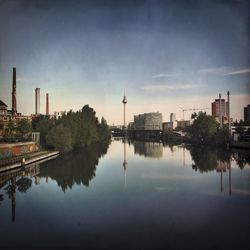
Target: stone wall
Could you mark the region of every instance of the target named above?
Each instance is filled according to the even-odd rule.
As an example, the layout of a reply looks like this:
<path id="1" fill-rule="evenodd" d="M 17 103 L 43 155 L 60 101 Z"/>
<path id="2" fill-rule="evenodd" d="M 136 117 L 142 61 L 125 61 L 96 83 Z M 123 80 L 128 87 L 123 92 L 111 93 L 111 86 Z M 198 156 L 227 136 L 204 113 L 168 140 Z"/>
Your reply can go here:
<path id="1" fill-rule="evenodd" d="M 22 155 L 29 153 L 35 152 L 39 150 L 39 147 L 34 143 L 36 142 L 26 142 L 24 143 L 1 143 L 0 146 L 0 160 L 3 159 L 9 158 Z"/>

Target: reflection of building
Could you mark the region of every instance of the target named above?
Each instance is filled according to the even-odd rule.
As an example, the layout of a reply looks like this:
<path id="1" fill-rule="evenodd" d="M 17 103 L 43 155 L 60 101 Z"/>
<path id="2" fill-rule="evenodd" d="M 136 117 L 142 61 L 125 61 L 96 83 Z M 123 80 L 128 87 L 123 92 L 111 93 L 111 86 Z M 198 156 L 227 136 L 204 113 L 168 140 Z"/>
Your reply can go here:
<path id="1" fill-rule="evenodd" d="M 16 214 L 16 196 L 17 194 L 16 189 L 20 192 L 25 192 L 31 187 L 32 183 L 32 177 L 36 178 L 35 179 L 35 183 L 39 185 L 39 178 L 38 174 L 40 173 L 40 168 L 39 164 L 36 164 L 31 166 L 24 169 L 16 169 L 0 173 L 0 186 L 4 186 L 6 184 L 5 190 L 6 190 L 11 200 L 11 216 L 12 222 L 15 222 Z"/>
<path id="2" fill-rule="evenodd" d="M 216 171 L 220 173 L 221 175 L 221 182 L 220 180 L 221 188 L 221 192 L 223 192 L 223 172 L 225 173 L 228 169 L 229 171 L 229 195 L 233 194 L 232 193 L 232 189 L 231 172 L 231 160 L 227 161 L 225 161 L 217 160 L 217 164 Z"/>
<path id="3" fill-rule="evenodd" d="M 244 122 L 250 122 L 250 103 L 248 106 L 244 107 Z"/>
<path id="4" fill-rule="evenodd" d="M 134 146 L 134 153 L 137 154 L 142 155 L 146 157 L 157 158 L 161 158 L 163 155 L 163 147 L 162 143 L 154 142 L 150 142 L 137 141 L 133 142 Z"/>
<path id="5" fill-rule="evenodd" d="M 146 113 L 137 115 L 134 116 L 134 129 L 137 130 L 161 130 L 162 128 L 162 114 L 158 112 L 154 112 L 150 113 Z"/>

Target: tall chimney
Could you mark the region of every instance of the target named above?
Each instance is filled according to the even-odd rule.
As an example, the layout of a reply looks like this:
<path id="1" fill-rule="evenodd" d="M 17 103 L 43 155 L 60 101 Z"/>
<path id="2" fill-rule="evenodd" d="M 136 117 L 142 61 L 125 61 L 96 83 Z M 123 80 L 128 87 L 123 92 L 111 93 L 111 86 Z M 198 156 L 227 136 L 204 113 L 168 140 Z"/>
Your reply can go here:
<path id="1" fill-rule="evenodd" d="M 50 94 L 46 93 L 46 115 L 49 116 L 49 95 Z"/>
<path id="2" fill-rule="evenodd" d="M 35 91 L 35 115 L 41 114 L 40 113 L 40 88 L 36 88 Z"/>
<path id="3" fill-rule="evenodd" d="M 16 116 L 17 114 L 16 95 L 16 68 L 13 68 L 13 72 L 12 85 L 12 116 Z"/>
<path id="4" fill-rule="evenodd" d="M 230 114 L 230 92 L 229 91 L 227 92 L 228 102 L 227 114 L 228 118 L 228 126 L 229 138 L 230 140 L 231 134 L 231 123 L 230 119 L 231 121 Z"/>

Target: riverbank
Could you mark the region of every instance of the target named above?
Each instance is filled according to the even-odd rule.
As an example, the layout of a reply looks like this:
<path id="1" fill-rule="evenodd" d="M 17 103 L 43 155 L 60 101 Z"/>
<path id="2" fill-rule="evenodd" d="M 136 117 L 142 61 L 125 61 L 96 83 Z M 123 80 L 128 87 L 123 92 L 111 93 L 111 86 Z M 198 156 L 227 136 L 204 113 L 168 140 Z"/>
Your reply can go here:
<path id="1" fill-rule="evenodd" d="M 18 168 L 23 167 L 30 164 L 43 161 L 44 160 L 49 160 L 58 156 L 59 155 L 59 151 L 40 151 L 38 152 L 27 154 L 20 156 L 2 160 L 0 162 L 0 172 L 8 171 L 14 169 Z"/>

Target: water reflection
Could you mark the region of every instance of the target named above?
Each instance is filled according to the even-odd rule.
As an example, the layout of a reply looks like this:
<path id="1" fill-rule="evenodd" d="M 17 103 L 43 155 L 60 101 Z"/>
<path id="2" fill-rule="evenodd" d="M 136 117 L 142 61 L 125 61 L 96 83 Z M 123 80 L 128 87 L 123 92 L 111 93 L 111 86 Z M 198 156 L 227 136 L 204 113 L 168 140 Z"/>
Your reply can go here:
<path id="1" fill-rule="evenodd" d="M 163 156 L 163 144 L 160 142 L 152 142 L 136 141 L 132 141 L 132 143 L 134 146 L 134 153 L 139 155 L 151 158 L 162 158 Z"/>
<path id="2" fill-rule="evenodd" d="M 126 187 L 126 173 L 128 166 L 128 164 L 126 156 L 126 146 L 127 142 L 124 138 L 122 142 L 123 142 L 123 161 L 124 177 L 124 187 Z"/>
<path id="3" fill-rule="evenodd" d="M 35 180 L 35 184 L 38 184 L 37 179 L 37 174 L 39 174 L 39 169 L 40 169 L 38 164 L 34 164 L 24 169 L 19 169 L 6 172 L 0 174 L 0 187 L 4 187 L 4 189 L 8 197 L 11 201 L 11 216 L 12 222 L 15 222 L 16 216 L 16 191 L 18 190 L 19 192 L 26 193 L 28 189 L 32 188 L 32 179 L 34 176 Z M 1 201 L 3 201 L 3 194 L 1 194 Z"/>
<path id="4" fill-rule="evenodd" d="M 98 143 L 87 147 L 81 150 L 76 151 L 72 152 L 66 154 L 61 157 L 54 159 L 54 161 L 49 161 L 44 163 L 39 176 L 41 177 L 45 177 L 48 182 L 48 177 L 49 177 L 57 182 L 58 186 L 65 192 L 69 187 L 71 190 L 74 184 L 82 184 L 85 186 L 89 186 L 90 180 L 92 180 L 95 176 L 96 167 L 99 162 L 99 158 L 107 153 L 108 145 L 109 147 L 109 142 L 104 143 Z"/>

